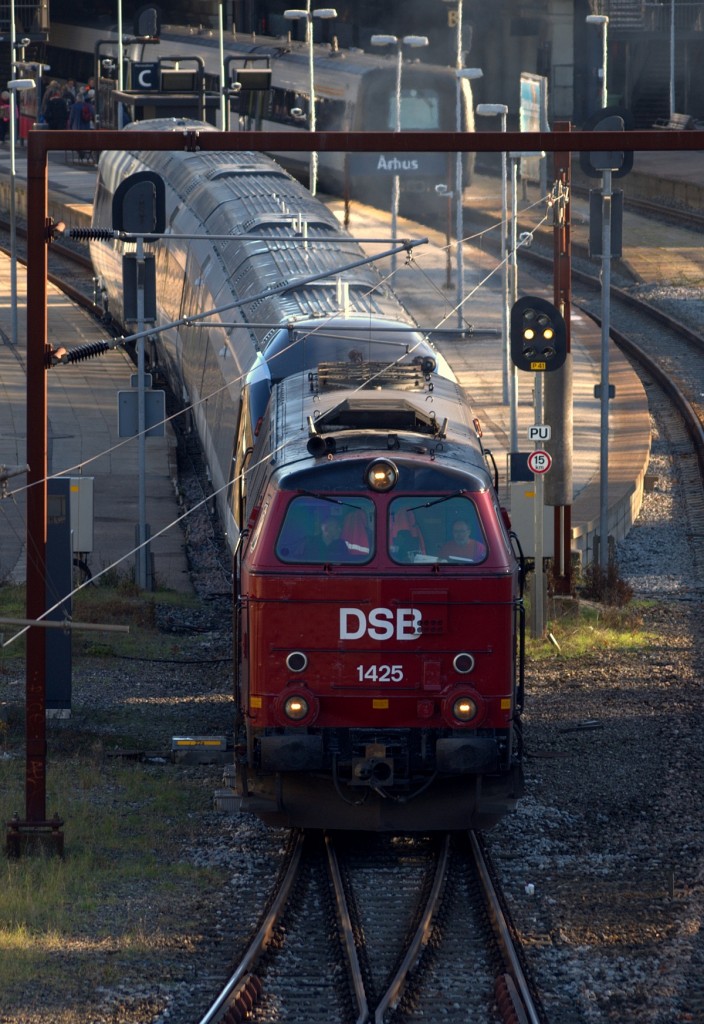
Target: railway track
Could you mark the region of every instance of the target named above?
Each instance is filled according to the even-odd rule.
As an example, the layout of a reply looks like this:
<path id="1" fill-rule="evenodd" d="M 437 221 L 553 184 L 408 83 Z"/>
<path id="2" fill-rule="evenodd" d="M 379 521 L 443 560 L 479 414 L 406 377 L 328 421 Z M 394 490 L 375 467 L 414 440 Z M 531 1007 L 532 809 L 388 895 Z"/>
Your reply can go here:
<path id="1" fill-rule="evenodd" d="M 683 419 L 695 447 L 704 479 L 704 394 L 701 389 L 704 378 L 704 337 L 690 326 L 644 300 L 613 284 L 610 291 L 610 333 L 615 343 L 667 393 Z M 599 279 L 583 270 L 572 267 L 573 302 L 601 326 L 600 303 L 601 289 Z M 528 252 L 527 258 L 539 265 L 547 272 L 552 268 L 552 259 L 537 252 Z"/>
<path id="2" fill-rule="evenodd" d="M 467 1020 L 468 1002 L 477 1019 L 540 1024 L 546 1018 L 533 992 L 481 843 L 476 835 L 429 837 L 336 837 L 299 833 L 292 847 L 275 895 L 242 959 L 199 1024 L 252 1020 L 269 1021 L 281 1014 L 288 1019 L 376 1024 L 431 1019 L 439 1012 L 446 1021 Z"/>
<path id="3" fill-rule="evenodd" d="M 677 390 L 683 394 L 696 415 L 701 431 L 701 406 L 697 398 L 697 379 L 700 387 L 702 378 L 701 344 L 695 331 L 691 331 L 692 338 L 684 342 L 687 331 L 680 329 L 685 325 L 673 325 L 671 318 L 665 317 L 665 322 L 653 328 L 653 308 L 634 299 L 626 293 L 621 306 L 621 296 L 615 296 L 612 306 L 612 334 L 618 332 L 636 339 L 638 349 L 649 352 L 656 362 L 663 361 L 665 365 L 663 371 L 666 377 L 675 378 Z M 695 432 L 694 441 L 684 430 L 680 430 L 669 411 L 665 418 L 672 423 L 672 444 L 677 457 L 683 467 L 695 464 L 690 462 L 702 449 L 701 439 L 697 445 Z M 230 996 L 243 1000 L 243 1007 L 249 1000 L 253 1010 L 262 996 L 266 997 L 268 991 L 266 977 L 263 984 L 253 970 L 241 976 L 238 984 L 241 989 L 230 992 Z M 575 285 L 579 279 L 579 287 L 575 287 L 573 300 L 593 315 L 598 317 L 598 282 L 592 277 L 592 284 L 581 280 L 582 272 L 574 271 Z M 656 388 L 651 379 L 656 372 L 651 367 L 642 370 L 651 401 L 666 402 L 665 398 L 656 397 Z M 416 982 L 411 978 L 401 994 L 401 1000 L 407 999 L 411 1005 L 416 996 Z M 691 475 L 688 467 L 685 472 L 692 477 L 692 494 L 694 495 L 698 486 L 701 501 L 701 482 L 696 469 Z M 433 933 L 425 946 L 426 959 L 435 954 L 437 945 L 435 937 Z M 347 976 L 347 968 L 343 971 L 339 970 L 331 978 Z M 320 892 L 327 892 L 329 883 L 315 883 L 321 886 Z M 350 930 L 354 936 L 356 926 L 352 923 L 357 919 L 350 917 Z M 702 531 L 693 522 L 687 527 L 694 532 L 698 528 L 701 537 Z M 643 317 L 642 321 L 634 321 L 634 310 L 640 310 L 638 315 Z M 663 330 L 673 328 L 674 333 L 665 337 Z M 347 1005 L 355 1005 L 352 996 L 347 995 Z M 303 934 L 309 928 L 304 916 Z M 407 1004 L 402 1001 L 397 1005 L 405 1009 Z M 464 986 L 469 988 L 465 971 Z M 405 1015 L 403 1019 L 413 1020 L 412 1016 Z M 227 1020 L 226 1016 L 211 1018 Z M 338 986 L 333 984 L 333 994 Z M 441 914 L 432 920 L 440 920 Z M 314 1016 L 305 1018 L 314 1021 Z M 228 1019 L 237 1020 L 234 1015 Z M 663 360 L 664 352 L 668 357 Z M 658 311 L 658 317 L 664 316 Z M 684 353 L 680 357 L 679 349 Z M 376 998 L 376 989 L 372 993 Z M 240 1005 L 236 1000 L 235 1007 Z M 394 1012 L 401 1012 L 398 1008 Z"/>

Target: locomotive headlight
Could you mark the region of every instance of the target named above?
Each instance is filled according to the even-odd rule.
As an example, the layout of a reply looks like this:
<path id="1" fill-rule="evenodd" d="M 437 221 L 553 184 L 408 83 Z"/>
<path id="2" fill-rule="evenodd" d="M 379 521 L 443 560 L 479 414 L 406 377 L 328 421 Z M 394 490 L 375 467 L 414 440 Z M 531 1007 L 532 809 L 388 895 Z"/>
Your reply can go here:
<path id="1" fill-rule="evenodd" d="M 486 705 L 480 694 L 474 690 L 463 686 L 456 689 L 447 695 L 443 701 L 442 712 L 445 721 L 451 728 L 468 727 L 476 727 L 484 718 L 486 711 Z"/>
<path id="2" fill-rule="evenodd" d="M 318 716 L 320 707 L 318 698 L 304 685 L 296 685 L 288 688 L 278 695 L 274 703 L 275 716 L 280 725 L 285 726 L 295 725 L 300 726 L 307 726 L 312 724 Z"/>
<path id="3" fill-rule="evenodd" d="M 370 463 L 366 471 L 366 481 L 368 486 L 373 490 L 380 492 L 386 492 L 392 489 L 396 484 L 398 480 L 398 470 L 394 463 L 389 460 L 383 459 L 378 459 Z"/>
<path id="4" fill-rule="evenodd" d="M 285 699 L 283 706 L 284 712 L 287 717 L 294 721 L 299 721 L 305 718 L 309 714 L 310 708 L 308 702 L 305 697 L 297 694 Z"/>
<path id="5" fill-rule="evenodd" d="M 452 707 L 452 711 L 455 718 L 461 722 L 467 722 L 476 717 L 477 711 L 477 705 L 469 696 L 463 696 L 456 699 Z"/>

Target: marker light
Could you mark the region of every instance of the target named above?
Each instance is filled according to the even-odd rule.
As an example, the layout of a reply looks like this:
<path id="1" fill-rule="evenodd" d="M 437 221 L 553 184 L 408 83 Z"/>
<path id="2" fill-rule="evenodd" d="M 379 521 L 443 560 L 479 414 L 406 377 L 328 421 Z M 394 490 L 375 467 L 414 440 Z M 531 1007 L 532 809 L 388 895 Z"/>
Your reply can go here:
<path id="1" fill-rule="evenodd" d="M 298 651 L 293 651 L 286 657 L 286 665 L 289 671 L 297 673 L 304 672 L 308 664 L 308 659 L 304 652 Z"/>
<path id="2" fill-rule="evenodd" d="M 374 461 L 367 467 L 366 474 L 366 481 L 368 486 L 373 490 L 380 492 L 386 492 L 392 489 L 396 484 L 398 480 L 398 470 L 394 463 L 388 460 L 383 459 L 379 459 Z"/>
<path id="3" fill-rule="evenodd" d="M 456 672 L 463 674 L 469 673 L 474 669 L 475 661 L 473 656 L 466 652 L 458 653 L 453 660 L 453 666 Z"/>

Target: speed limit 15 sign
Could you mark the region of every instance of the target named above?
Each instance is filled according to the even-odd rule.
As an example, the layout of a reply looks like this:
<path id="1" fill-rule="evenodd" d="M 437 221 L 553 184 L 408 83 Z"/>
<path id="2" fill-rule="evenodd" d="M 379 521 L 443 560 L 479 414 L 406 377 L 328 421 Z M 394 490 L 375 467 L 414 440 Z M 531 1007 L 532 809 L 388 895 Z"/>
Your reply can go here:
<path id="1" fill-rule="evenodd" d="M 550 468 L 552 464 L 552 458 L 547 451 L 538 449 L 530 453 L 527 460 L 528 468 L 535 474 L 542 474 L 547 472 Z"/>

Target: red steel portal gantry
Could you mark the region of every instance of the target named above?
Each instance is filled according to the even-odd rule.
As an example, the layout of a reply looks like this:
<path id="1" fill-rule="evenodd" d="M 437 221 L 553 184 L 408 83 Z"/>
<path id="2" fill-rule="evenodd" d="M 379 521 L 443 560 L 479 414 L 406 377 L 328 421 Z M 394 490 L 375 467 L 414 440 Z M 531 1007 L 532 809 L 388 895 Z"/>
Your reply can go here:
<path id="1" fill-rule="evenodd" d="M 27 164 L 27 461 L 29 465 L 27 503 L 27 619 L 38 621 L 46 610 L 47 464 L 47 371 L 51 364 L 51 350 L 47 341 L 47 250 L 55 227 L 48 217 L 48 154 L 52 151 L 158 150 L 191 152 L 204 151 L 433 152 L 481 152 L 554 153 L 555 180 L 569 184 L 569 155 L 574 152 L 649 151 L 671 152 L 704 150 L 704 132 L 616 131 L 571 131 L 568 123 L 551 132 L 422 133 L 418 132 L 200 132 L 191 128 L 183 131 L 47 131 L 34 128 L 28 135 Z M 63 848 L 60 819 L 46 820 L 45 630 L 32 625 L 28 631 L 26 662 L 26 819 L 9 822 L 8 851 L 15 852 L 37 840 Z M 569 220 L 555 228 L 555 304 L 569 312 Z M 569 507 L 560 527 L 561 537 L 555 548 L 569 566 Z"/>

